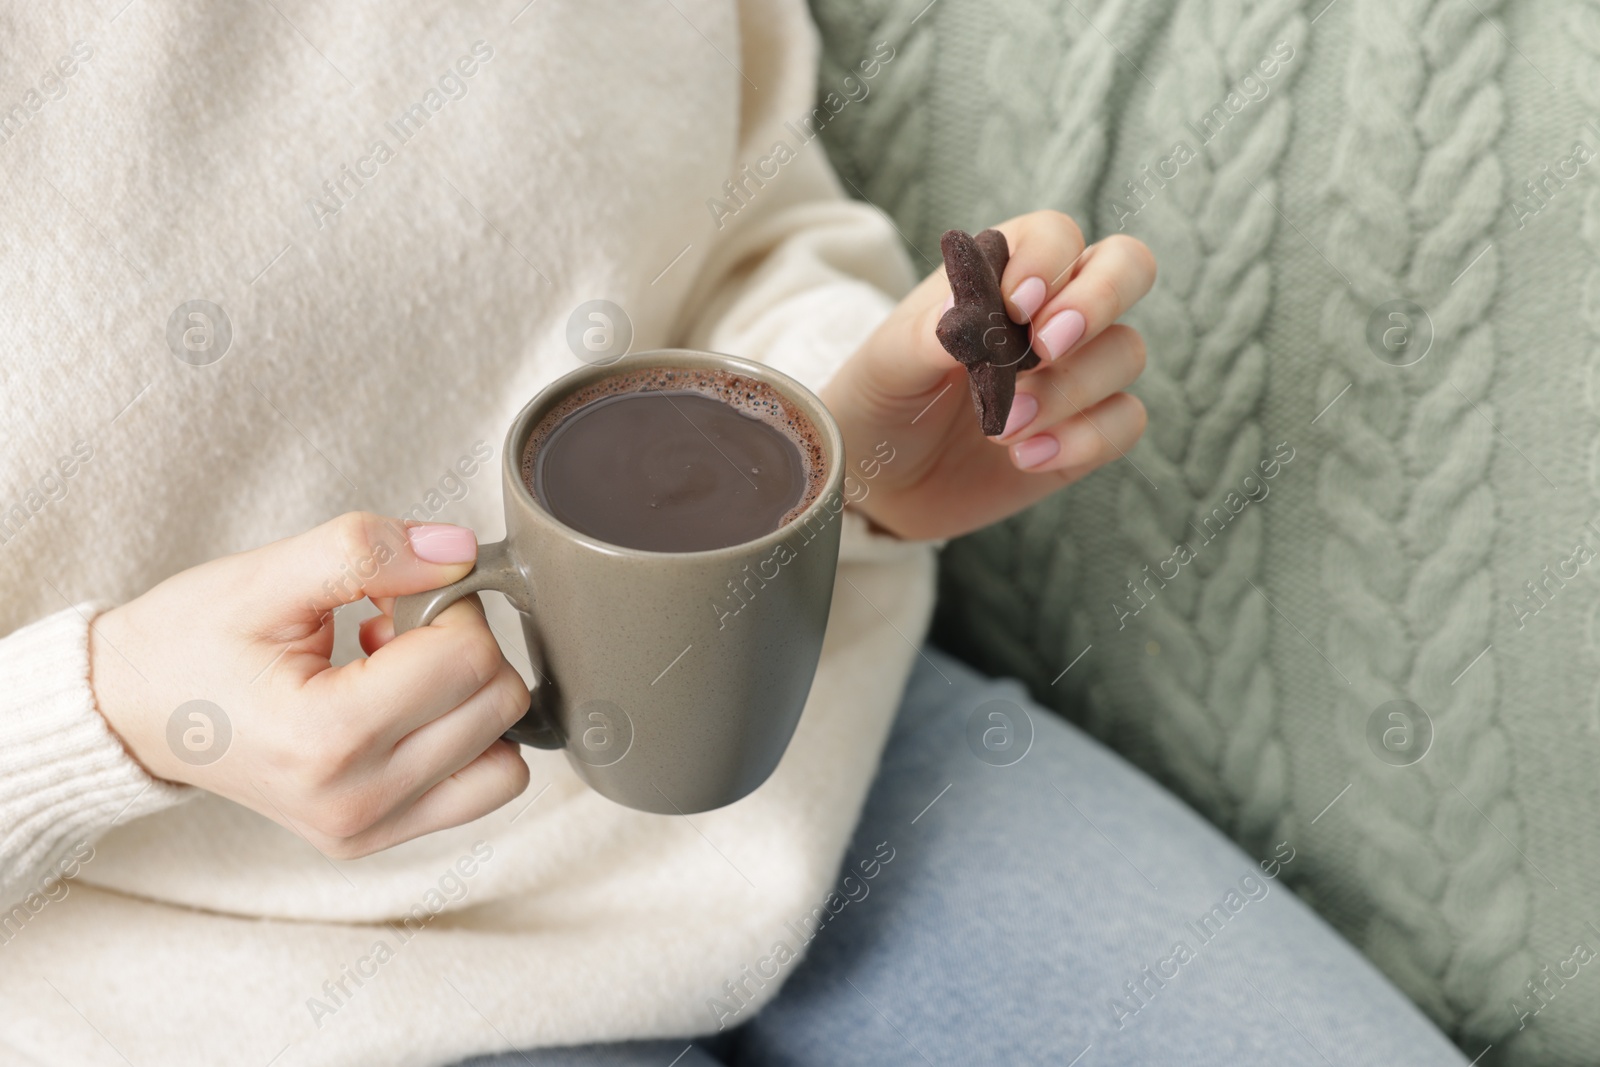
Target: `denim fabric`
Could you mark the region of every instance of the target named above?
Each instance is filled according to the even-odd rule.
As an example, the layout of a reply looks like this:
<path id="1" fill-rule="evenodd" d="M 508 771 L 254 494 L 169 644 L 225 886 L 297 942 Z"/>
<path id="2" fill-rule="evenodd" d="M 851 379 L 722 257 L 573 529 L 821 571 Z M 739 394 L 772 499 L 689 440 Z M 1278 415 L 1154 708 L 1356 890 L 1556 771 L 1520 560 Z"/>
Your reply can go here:
<path id="1" fill-rule="evenodd" d="M 1062 719 L 1032 703 L 1016 682 L 990 680 L 929 648 L 913 674 L 846 863 L 894 852 L 859 896 L 822 929 L 778 997 L 744 1025 L 702 1038 L 538 1050 L 470 1060 L 471 1067 L 707 1067 L 837 1067 L 898 1065 L 1241 1065 L 1461 1067 L 1467 1061 L 1410 1002 L 1285 886 L 1300 858 L 1295 841 L 1283 841 L 1259 858 L 1246 855 L 1158 785 Z"/>

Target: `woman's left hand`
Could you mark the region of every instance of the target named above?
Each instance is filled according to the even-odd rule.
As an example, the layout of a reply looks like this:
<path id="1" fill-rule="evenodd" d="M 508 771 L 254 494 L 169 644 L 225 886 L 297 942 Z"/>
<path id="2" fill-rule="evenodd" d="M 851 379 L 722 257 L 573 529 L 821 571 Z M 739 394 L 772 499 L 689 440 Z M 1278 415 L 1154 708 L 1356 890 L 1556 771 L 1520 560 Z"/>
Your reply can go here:
<path id="1" fill-rule="evenodd" d="M 1132 237 L 1114 235 L 1086 249 L 1078 226 L 1064 214 L 1043 210 L 998 224 L 1012 250 L 1000 287 L 1013 322 L 1029 322 L 1040 366 L 1018 374 L 1009 422 L 999 437 L 984 437 L 969 397 L 966 370 L 939 345 L 934 328 L 949 304 L 950 290 L 942 266 L 911 292 L 821 392 L 844 433 L 849 470 L 870 470 L 873 475 L 851 502 L 879 527 L 906 539 L 951 538 L 1005 518 L 1127 452 L 1142 433 L 1147 419 L 1142 403 L 1124 391 L 1142 372 L 1146 355 L 1141 335 L 1115 321 L 1150 290 L 1157 269 L 1149 249 Z"/>

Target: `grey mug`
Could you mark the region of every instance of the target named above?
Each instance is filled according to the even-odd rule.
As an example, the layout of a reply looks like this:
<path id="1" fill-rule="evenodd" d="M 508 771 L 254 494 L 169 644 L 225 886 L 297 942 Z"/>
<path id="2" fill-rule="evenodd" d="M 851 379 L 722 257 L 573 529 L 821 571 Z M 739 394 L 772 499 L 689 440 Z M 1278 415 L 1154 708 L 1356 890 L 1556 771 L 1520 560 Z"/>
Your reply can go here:
<path id="1" fill-rule="evenodd" d="M 631 808 L 665 814 L 690 814 L 731 804 L 757 789 L 776 768 L 795 730 L 815 674 L 830 608 L 840 539 L 844 453 L 840 430 L 820 400 L 797 381 L 767 366 L 724 354 L 670 349 L 640 353 L 608 365 L 582 367 L 551 384 L 522 409 L 506 435 L 501 465 L 507 536 L 480 548 L 475 567 L 465 578 L 441 589 L 399 598 L 394 613 L 396 634 L 427 624 L 456 600 L 486 590 L 501 592 L 519 613 L 534 677 L 529 711 L 505 737 L 540 748 L 564 748 L 574 771 L 598 793 Z M 774 532 L 735 546 L 694 552 L 654 552 L 610 545 L 564 525 L 541 506 L 522 478 L 522 456 L 529 436 L 545 415 L 578 390 L 620 373 L 653 368 L 721 369 L 765 383 L 805 415 L 818 434 L 826 470 L 822 491 L 805 510 Z"/>

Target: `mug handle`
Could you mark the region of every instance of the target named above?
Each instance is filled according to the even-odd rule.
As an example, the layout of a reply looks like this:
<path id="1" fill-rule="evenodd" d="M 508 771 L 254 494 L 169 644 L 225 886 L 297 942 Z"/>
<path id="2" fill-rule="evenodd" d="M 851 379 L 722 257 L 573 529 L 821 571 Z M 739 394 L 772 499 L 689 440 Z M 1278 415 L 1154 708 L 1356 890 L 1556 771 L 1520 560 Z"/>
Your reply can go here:
<path id="1" fill-rule="evenodd" d="M 474 567 L 465 577 L 451 584 L 425 592 L 397 597 L 394 608 L 394 629 L 396 636 L 430 623 L 448 607 L 467 596 L 484 591 L 501 592 L 520 613 L 527 614 L 531 606 L 525 592 L 527 587 L 524 576 L 511 555 L 509 541 L 502 541 L 480 546 Z M 558 749 L 565 745 L 561 735 L 538 708 L 538 693 L 544 684 L 536 672 L 528 711 L 503 736 L 506 740 L 545 749 Z"/>

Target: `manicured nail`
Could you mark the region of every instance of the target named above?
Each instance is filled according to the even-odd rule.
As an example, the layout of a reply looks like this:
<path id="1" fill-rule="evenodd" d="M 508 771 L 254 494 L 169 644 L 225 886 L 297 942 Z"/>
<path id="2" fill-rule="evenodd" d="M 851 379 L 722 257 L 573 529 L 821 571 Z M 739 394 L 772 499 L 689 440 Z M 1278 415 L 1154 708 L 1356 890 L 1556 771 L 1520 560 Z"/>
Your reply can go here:
<path id="1" fill-rule="evenodd" d="M 1046 284 L 1042 278 L 1035 276 L 1026 279 L 1016 287 L 1011 296 L 1013 304 L 1021 314 L 1023 322 L 1029 321 L 1038 311 L 1045 301 L 1047 293 Z"/>
<path id="2" fill-rule="evenodd" d="M 415 555 L 422 561 L 439 564 L 454 564 L 475 561 L 477 544 L 474 532 L 469 528 L 446 524 L 425 524 L 408 528 L 407 536 Z"/>
<path id="3" fill-rule="evenodd" d="M 1027 393 L 1020 393 L 1015 394 L 1006 424 L 998 437 L 1002 440 L 1018 432 L 1031 423 L 1038 414 L 1039 404 L 1035 397 Z"/>
<path id="4" fill-rule="evenodd" d="M 1044 348 L 1048 359 L 1052 361 L 1057 360 L 1082 337 L 1085 329 L 1085 318 L 1078 310 L 1069 309 L 1056 314 L 1036 333 L 1035 340 Z"/>
<path id="5" fill-rule="evenodd" d="M 954 305 L 954 296 L 952 294 L 947 297 L 940 310 L 940 317 L 942 318 L 943 314 L 949 311 Z"/>
<path id="6" fill-rule="evenodd" d="M 1055 457 L 1059 451 L 1059 446 L 1055 438 L 1047 434 L 1040 434 L 1012 447 L 1015 466 L 1025 470 L 1037 467 Z"/>

